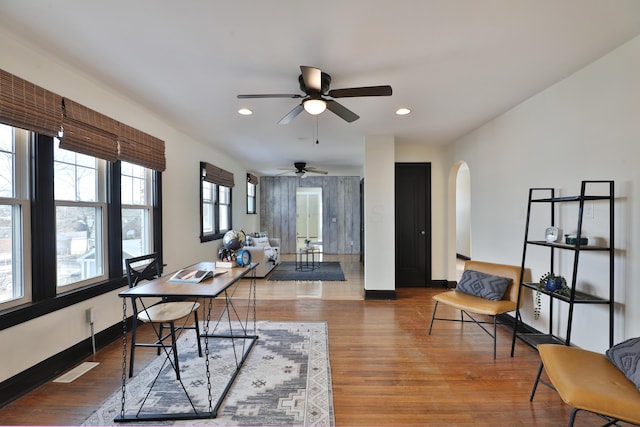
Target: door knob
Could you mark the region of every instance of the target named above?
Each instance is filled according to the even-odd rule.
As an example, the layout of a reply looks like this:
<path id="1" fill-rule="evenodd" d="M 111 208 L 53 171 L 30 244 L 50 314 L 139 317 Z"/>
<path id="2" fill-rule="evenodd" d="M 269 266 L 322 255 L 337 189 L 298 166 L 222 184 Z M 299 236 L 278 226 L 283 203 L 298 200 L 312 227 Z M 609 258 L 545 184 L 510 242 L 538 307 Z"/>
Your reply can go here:
<path id="1" fill-rule="evenodd" d="M 420 233 L 421 235 L 425 235 L 426 234 L 425 230 L 421 230 Z"/>

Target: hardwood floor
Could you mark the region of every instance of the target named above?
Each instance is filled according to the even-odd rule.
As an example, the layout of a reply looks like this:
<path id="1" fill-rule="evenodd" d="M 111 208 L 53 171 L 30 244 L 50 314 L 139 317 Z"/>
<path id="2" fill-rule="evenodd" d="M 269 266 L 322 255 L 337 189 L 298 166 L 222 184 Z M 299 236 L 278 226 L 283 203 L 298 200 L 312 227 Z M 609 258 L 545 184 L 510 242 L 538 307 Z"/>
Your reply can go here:
<path id="1" fill-rule="evenodd" d="M 476 325 L 436 321 L 432 335 L 427 335 L 433 308 L 431 296 L 442 289 L 407 288 L 397 290 L 398 299 L 393 301 L 364 301 L 362 297 L 363 279 L 357 257 L 339 257 L 348 282 L 330 282 L 296 283 L 259 281 L 257 285 L 257 314 L 259 320 L 326 321 L 329 327 L 329 342 L 336 426 L 555 426 L 567 424 L 570 410 L 550 388 L 539 386 L 534 402 L 529 402 L 530 391 L 540 362 L 536 351 L 518 341 L 515 358 L 510 357 L 511 333 L 505 326 L 499 328 L 497 361 L 492 358 L 492 340 Z M 0 425 L 78 425 L 121 384 L 122 342 L 117 340 L 86 360 L 101 362 L 98 366 L 72 383 L 64 384 L 50 382 L 0 409 Z M 138 349 L 136 360 L 136 372 L 155 356 L 152 350 Z M 599 425 L 603 421 L 591 414 L 579 413 L 577 425 Z M 451 310 L 451 317 L 459 313 Z"/>

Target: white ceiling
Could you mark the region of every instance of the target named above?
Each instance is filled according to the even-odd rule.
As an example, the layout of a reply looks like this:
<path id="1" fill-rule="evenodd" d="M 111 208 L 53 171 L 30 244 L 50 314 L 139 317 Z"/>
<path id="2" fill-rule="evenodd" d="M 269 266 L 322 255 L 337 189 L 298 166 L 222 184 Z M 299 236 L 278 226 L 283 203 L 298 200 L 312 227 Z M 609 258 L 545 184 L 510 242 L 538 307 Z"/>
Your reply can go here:
<path id="1" fill-rule="evenodd" d="M 326 0 L 313 2 L 305 0 L 170 0 L 0 0 L 0 27 L 19 38 L 33 44 L 147 107 L 193 138 L 218 147 L 244 162 L 246 167 L 261 174 L 273 174 L 299 160 L 334 173 L 359 169 L 362 165 L 365 135 L 394 135 L 396 140 L 438 145 L 452 141 L 576 71 L 640 33 L 640 0 Z M 288 126 L 277 122 L 300 101 L 295 99 L 236 99 L 240 93 L 298 93 L 299 65 L 316 66 L 332 76 L 331 89 L 388 84 L 394 89 L 391 97 L 344 98 L 339 101 L 362 118 L 350 124 L 328 111 L 318 117 L 316 139 L 316 119 L 303 112 Z M 411 115 L 402 117 L 393 114 L 398 107 L 411 107 Z M 236 114 L 240 107 L 250 107 L 255 113 L 247 117 Z"/>

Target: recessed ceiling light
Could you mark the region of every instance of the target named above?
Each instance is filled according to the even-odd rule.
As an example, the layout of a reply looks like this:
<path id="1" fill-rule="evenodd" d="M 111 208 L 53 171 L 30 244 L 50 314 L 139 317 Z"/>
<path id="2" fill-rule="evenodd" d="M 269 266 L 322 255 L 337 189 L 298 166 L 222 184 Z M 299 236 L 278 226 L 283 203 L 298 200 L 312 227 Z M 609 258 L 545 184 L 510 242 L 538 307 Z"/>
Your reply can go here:
<path id="1" fill-rule="evenodd" d="M 247 108 L 240 108 L 238 111 L 239 114 L 244 115 L 252 115 L 253 113 L 253 111 Z"/>
<path id="2" fill-rule="evenodd" d="M 406 108 L 399 108 L 396 112 L 397 115 L 408 115 L 411 111 L 410 109 Z"/>

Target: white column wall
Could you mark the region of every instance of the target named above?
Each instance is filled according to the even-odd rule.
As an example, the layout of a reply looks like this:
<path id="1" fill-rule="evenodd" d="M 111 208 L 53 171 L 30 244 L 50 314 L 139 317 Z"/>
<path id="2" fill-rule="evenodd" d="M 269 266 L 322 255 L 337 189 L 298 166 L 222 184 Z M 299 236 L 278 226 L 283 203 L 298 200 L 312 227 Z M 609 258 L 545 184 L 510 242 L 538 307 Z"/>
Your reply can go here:
<path id="1" fill-rule="evenodd" d="M 395 223 L 394 200 L 395 173 L 394 150 L 395 142 L 393 136 L 366 136 L 365 142 L 364 190 L 365 218 L 365 262 L 364 271 L 365 291 L 383 291 L 395 289 Z"/>

